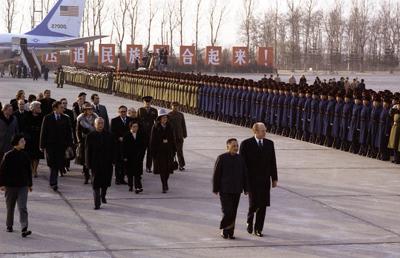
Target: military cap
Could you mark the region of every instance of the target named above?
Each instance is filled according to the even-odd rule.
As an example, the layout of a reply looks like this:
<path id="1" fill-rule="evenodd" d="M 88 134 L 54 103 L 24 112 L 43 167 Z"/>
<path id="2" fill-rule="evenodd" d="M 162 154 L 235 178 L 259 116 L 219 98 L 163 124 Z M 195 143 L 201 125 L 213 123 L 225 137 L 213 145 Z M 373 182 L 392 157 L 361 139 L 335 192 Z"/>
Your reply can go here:
<path id="1" fill-rule="evenodd" d="M 143 98 L 142 96 L 142 101 L 149 102 L 150 102 L 154 99 L 153 98 L 152 96 L 144 96 Z"/>

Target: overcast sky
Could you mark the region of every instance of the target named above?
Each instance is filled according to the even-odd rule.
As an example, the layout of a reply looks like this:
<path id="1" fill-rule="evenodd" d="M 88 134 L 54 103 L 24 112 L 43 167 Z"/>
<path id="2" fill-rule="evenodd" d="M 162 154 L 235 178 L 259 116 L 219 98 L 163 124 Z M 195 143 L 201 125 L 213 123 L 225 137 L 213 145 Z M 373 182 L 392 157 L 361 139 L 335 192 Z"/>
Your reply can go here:
<path id="1" fill-rule="evenodd" d="M 235 45 L 241 45 L 238 35 L 241 18 L 243 15 L 243 0 L 219 0 L 220 5 L 226 7 L 226 12 L 218 39 L 218 44 L 227 47 Z M 184 22 L 184 44 L 194 44 L 195 36 L 194 24 L 195 20 L 195 4 L 196 0 L 184 0 L 185 4 L 184 9 L 185 13 Z M 19 5 L 17 18 L 14 23 L 13 31 L 17 33 L 21 32 L 24 33 L 30 29 L 30 6 L 33 0 L 16 0 Z M 208 19 L 209 15 L 210 3 L 214 0 L 203 0 L 201 15 L 200 46 L 203 47 L 209 44 L 210 38 Z M 148 0 L 141 0 L 140 15 L 139 20 L 138 43 L 143 45 L 147 44 L 147 34 Z M 177 0 L 153 0 L 154 4 L 158 10 L 154 23 L 152 33 L 152 44 L 160 43 L 160 23 L 163 12 L 163 7 Z M 111 35 L 112 26 L 111 15 L 115 7 L 119 0 L 106 0 L 106 15 L 108 15 L 103 25 L 103 34 Z M 257 4 L 256 7 L 256 14 L 260 14 L 269 9 L 275 7 L 276 0 L 255 0 Z M 333 7 L 335 0 L 314 0 L 316 3 L 316 10 L 321 9 L 325 11 L 329 11 Z M 368 0 L 371 11 L 376 10 L 379 3 L 384 2 L 384 0 Z M 287 12 L 287 0 L 278 0 L 280 12 Z M 352 0 L 342 0 L 344 6 L 348 11 Z M 179 35 L 177 30 L 174 39 L 174 45 L 179 45 Z M 0 20 L 1 33 L 5 33 L 4 19 Z M 296 4 L 304 5 L 307 0 L 297 0 Z M 4 9 L 3 7 L 5 0 L 0 0 L 0 8 Z M 392 3 L 400 1 L 400 0 L 391 0 Z M 49 1 L 54 2 L 54 0 Z"/>

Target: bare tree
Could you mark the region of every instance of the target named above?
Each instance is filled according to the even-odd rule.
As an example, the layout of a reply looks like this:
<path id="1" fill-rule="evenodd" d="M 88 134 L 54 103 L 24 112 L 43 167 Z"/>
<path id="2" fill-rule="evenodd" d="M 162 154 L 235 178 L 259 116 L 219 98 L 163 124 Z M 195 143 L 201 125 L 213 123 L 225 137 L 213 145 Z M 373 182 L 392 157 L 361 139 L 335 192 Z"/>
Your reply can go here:
<path id="1" fill-rule="evenodd" d="M 148 8 L 149 12 L 148 23 L 148 38 L 147 49 L 151 48 L 150 47 L 151 41 L 151 36 L 152 24 L 154 19 L 156 15 L 157 10 L 154 7 L 153 9 L 153 5 L 152 0 L 148 0 L 149 4 Z"/>
<path id="2" fill-rule="evenodd" d="M 335 65 L 337 65 L 341 62 L 342 46 L 341 48 L 345 23 L 342 17 L 342 1 L 337 0 L 333 9 L 327 14 L 325 22 L 325 30 L 327 35 L 328 49 L 329 56 L 330 62 L 330 70 L 332 71 L 336 69 Z"/>
<path id="3" fill-rule="evenodd" d="M 219 3 L 218 5 L 218 0 L 213 0 L 210 6 L 209 15 L 210 35 L 210 43 L 212 47 L 216 44 L 221 26 L 224 17 L 226 12 L 226 6 L 223 6 L 218 9 Z"/>
<path id="4" fill-rule="evenodd" d="M 177 20 L 179 25 L 180 41 L 180 45 L 183 45 L 183 33 L 184 15 L 184 10 L 183 8 L 184 4 L 184 0 L 179 0 L 178 5 L 178 18 Z"/>
<path id="5" fill-rule="evenodd" d="M 250 49 L 250 48 L 251 28 L 254 21 L 254 1 L 252 0 L 242 0 L 243 2 L 243 8 L 244 12 L 243 17 L 241 28 L 243 35 L 244 33 L 245 43 L 247 48 Z"/>
<path id="6" fill-rule="evenodd" d="M 198 55 L 198 49 L 199 49 L 198 45 L 199 41 L 199 29 L 200 15 L 202 0 L 197 0 L 196 5 L 195 28 L 195 44 L 197 53 Z"/>
<path id="7" fill-rule="evenodd" d="M 6 29 L 8 33 L 11 33 L 13 28 L 15 18 L 17 13 L 16 8 L 16 0 L 5 0 L 5 3 L 3 4 L 4 10 L 4 17 L 3 17 Z"/>
<path id="8" fill-rule="evenodd" d="M 169 42 L 171 55 L 174 54 L 173 41 L 174 32 L 178 25 L 178 24 L 175 13 L 175 7 L 173 1 L 171 4 L 171 1 L 168 5 L 167 9 L 168 9 L 167 15 L 168 17 L 169 39 L 170 37 Z"/>
<path id="9" fill-rule="evenodd" d="M 139 4 L 139 0 L 132 0 L 130 1 L 129 12 L 130 26 L 130 30 L 131 44 L 135 44 L 136 35 L 137 31 L 138 16 Z"/>
<path id="10" fill-rule="evenodd" d="M 293 0 L 287 0 L 288 9 L 287 18 L 287 22 L 289 26 L 290 30 L 290 50 L 291 58 L 290 62 L 292 66 L 293 71 L 295 67 L 299 65 L 300 61 L 300 39 L 301 23 L 302 11 L 300 5 L 295 5 L 295 1 Z"/>
<path id="11" fill-rule="evenodd" d="M 167 8 L 163 8 L 162 17 L 161 21 L 160 22 L 160 32 L 161 44 L 164 45 L 165 41 L 167 41 L 168 40 L 168 36 L 165 35 L 168 33 L 166 31 L 167 19 L 168 12 L 167 11 L 166 12 Z M 166 36 L 167 40 L 164 40 Z"/>
<path id="12" fill-rule="evenodd" d="M 126 22 L 129 5 L 129 0 L 120 0 L 118 7 L 114 12 L 113 21 L 113 26 L 115 29 L 117 36 L 117 45 L 119 50 L 119 54 L 122 55 L 122 48 L 126 33 L 126 25 L 125 27 Z"/>

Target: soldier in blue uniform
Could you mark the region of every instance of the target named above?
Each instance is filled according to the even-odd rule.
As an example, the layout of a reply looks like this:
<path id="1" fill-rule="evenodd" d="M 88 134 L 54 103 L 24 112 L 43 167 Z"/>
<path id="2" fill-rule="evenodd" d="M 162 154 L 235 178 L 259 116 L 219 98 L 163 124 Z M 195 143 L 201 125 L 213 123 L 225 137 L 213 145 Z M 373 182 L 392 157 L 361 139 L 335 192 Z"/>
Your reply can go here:
<path id="1" fill-rule="evenodd" d="M 371 106 L 370 104 L 371 98 L 369 95 L 365 95 L 363 101 L 363 105 L 360 117 L 360 133 L 359 142 L 360 146 L 359 155 L 365 156 L 367 154 L 368 148 L 367 142 L 368 132 L 371 114 Z"/>
<path id="2" fill-rule="evenodd" d="M 233 97 L 233 81 L 230 81 L 228 86 L 226 94 L 227 94 L 226 99 L 225 97 L 225 102 L 224 111 L 225 117 L 224 122 L 231 123 L 232 121 L 230 120 L 232 120 L 230 112 L 230 108 Z"/>
<path id="3" fill-rule="evenodd" d="M 273 88 L 274 90 L 274 88 L 272 84 L 269 84 L 268 87 L 268 95 L 266 103 L 265 116 L 264 121 L 268 132 L 272 131 L 271 130 L 271 122 L 270 124 L 271 116 L 271 111 L 272 103 L 274 96 Z"/>
<path id="4" fill-rule="evenodd" d="M 244 89 L 242 82 L 239 82 L 238 88 L 235 101 L 235 123 L 236 125 L 240 125 L 241 121 L 241 110 L 242 100 Z"/>
<path id="5" fill-rule="evenodd" d="M 284 87 L 285 86 L 281 86 L 279 93 L 278 103 L 276 113 L 276 118 L 275 122 L 276 128 L 276 134 L 281 135 L 283 130 L 283 124 L 282 126 L 283 120 L 286 120 L 284 113 L 283 115 L 284 108 L 284 104 L 286 97 L 286 91 Z"/>
<path id="6" fill-rule="evenodd" d="M 249 103 L 250 103 L 249 99 L 251 88 L 247 82 L 246 82 L 244 86 L 244 89 L 242 97 L 241 110 L 241 126 L 247 126 L 248 119 Z"/>
<path id="7" fill-rule="evenodd" d="M 340 128 L 339 136 L 341 141 L 341 145 L 340 149 L 344 151 L 348 151 L 350 146 L 348 140 L 347 140 L 350 123 L 351 118 L 352 114 L 352 108 L 353 104 L 352 95 L 351 93 L 347 93 L 345 97 L 343 109 L 341 117 Z"/>
<path id="8" fill-rule="evenodd" d="M 231 101 L 229 107 L 229 114 L 231 121 L 233 124 L 237 124 L 236 113 L 237 106 L 237 102 L 238 96 L 240 92 L 239 88 L 238 88 L 239 86 L 237 81 L 236 80 L 233 84 L 232 94 Z"/>
<path id="9" fill-rule="evenodd" d="M 375 142 L 375 146 L 379 151 L 378 155 L 378 159 L 385 161 L 389 161 L 390 159 L 390 153 L 388 147 L 389 138 L 391 129 L 391 118 L 389 114 L 390 109 L 391 107 L 392 99 L 389 97 L 385 97 L 383 103 L 382 111 L 381 111 L 379 119 L 379 123 L 377 135 Z"/>
<path id="10" fill-rule="evenodd" d="M 268 91 L 266 86 L 263 82 L 261 85 L 261 91 L 259 95 L 257 97 L 258 104 L 257 111 L 257 116 L 256 118 L 257 122 L 262 122 L 264 117 L 266 102 L 266 100 L 268 96 Z"/>
<path id="11" fill-rule="evenodd" d="M 251 89 L 248 98 L 249 99 L 248 104 L 248 120 L 246 125 L 247 127 L 251 127 L 256 121 L 257 112 L 256 114 L 257 106 L 257 96 L 260 91 L 261 91 L 259 87 L 257 82 L 251 82 Z"/>
<path id="12" fill-rule="evenodd" d="M 261 109 L 263 94 L 264 96 L 263 90 L 263 86 L 261 82 L 259 82 L 257 86 L 257 92 L 255 98 L 255 103 L 253 111 L 253 115 L 252 120 L 253 118 L 253 123 L 256 122 L 260 122 L 262 121 L 260 117 L 261 117 Z"/>
<path id="13" fill-rule="evenodd" d="M 319 135 L 317 126 L 318 122 L 319 108 L 320 98 L 320 94 L 316 88 L 313 92 L 312 96 L 311 107 L 310 119 L 309 130 L 310 135 L 309 140 L 309 142 L 313 143 L 317 143 L 317 139 Z"/>
<path id="14" fill-rule="evenodd" d="M 289 135 L 287 135 L 291 138 L 295 138 L 296 134 L 296 117 L 298 102 L 299 99 L 298 94 L 298 90 L 296 86 L 294 86 L 291 91 L 292 98 L 291 99 L 289 106 L 289 112 L 288 125 Z"/>
<path id="15" fill-rule="evenodd" d="M 296 125 L 295 123 L 296 129 L 296 134 L 295 138 L 299 140 L 302 138 L 303 134 L 303 111 L 304 105 L 306 101 L 306 96 L 305 98 L 306 91 L 303 89 L 301 89 L 299 95 L 298 104 L 297 102 L 296 119 Z"/>
<path id="16" fill-rule="evenodd" d="M 349 151 L 354 154 L 358 153 L 360 146 L 359 142 L 360 134 L 360 125 L 361 113 L 363 108 L 362 99 L 361 95 L 355 95 L 354 100 L 354 104 L 352 108 L 352 112 L 349 129 L 347 139 L 347 141 L 350 145 Z"/>
<path id="17" fill-rule="evenodd" d="M 274 95 L 271 103 L 270 116 L 270 120 L 269 122 L 271 130 L 270 131 L 271 133 L 275 133 L 277 129 L 276 122 L 277 113 L 279 98 L 280 97 L 279 92 L 279 86 L 277 86 L 273 91 Z"/>
<path id="18" fill-rule="evenodd" d="M 285 97 L 283 105 L 282 119 L 281 123 L 282 131 L 282 135 L 286 137 L 288 137 L 290 133 L 289 121 L 290 111 L 291 109 L 290 104 L 292 100 L 292 94 L 288 85 L 285 89 L 284 94 L 285 92 Z"/>
<path id="19" fill-rule="evenodd" d="M 311 103 L 313 99 L 311 90 L 307 90 L 306 95 L 306 99 L 303 107 L 302 114 L 302 132 L 303 132 L 301 140 L 303 141 L 307 141 L 308 142 L 310 138 L 310 130 L 311 112 L 312 112 L 311 107 Z"/>
<path id="20" fill-rule="evenodd" d="M 228 84 L 228 80 L 225 80 L 222 86 L 221 95 L 219 111 L 220 112 L 219 117 L 219 121 L 221 121 L 226 122 L 227 116 L 225 111 L 227 104 L 229 95 L 228 94 L 229 88 Z"/>
<path id="21" fill-rule="evenodd" d="M 377 158 L 378 153 L 378 149 L 375 145 L 379 127 L 380 115 L 382 111 L 381 97 L 379 95 L 375 95 L 373 101 L 373 105 L 369 122 L 368 129 L 367 145 L 368 149 L 367 156 L 373 158 Z"/>
<path id="22" fill-rule="evenodd" d="M 336 97 L 336 102 L 335 107 L 333 124 L 332 129 L 332 134 L 333 142 L 332 147 L 339 149 L 341 145 L 340 131 L 342 116 L 344 104 L 343 97 L 343 92 L 339 92 Z"/>
<path id="23" fill-rule="evenodd" d="M 324 146 L 331 147 L 332 147 L 333 142 L 332 131 L 334 122 L 335 114 L 335 107 L 336 103 L 335 96 L 336 94 L 334 90 L 331 90 L 328 94 L 328 101 L 325 112 L 324 116 L 322 133 L 322 137 L 321 142 L 323 142 Z"/>
<path id="24" fill-rule="evenodd" d="M 317 120 L 316 122 L 314 135 L 316 144 L 323 145 L 325 140 L 322 134 L 324 123 L 324 119 L 328 103 L 328 98 L 326 90 L 323 90 L 321 94 L 321 98 L 319 102 L 318 112 L 317 116 Z"/>
<path id="25" fill-rule="evenodd" d="M 206 117 L 210 117 L 211 97 L 212 91 L 213 89 L 211 85 L 209 80 L 207 80 L 206 82 L 205 80 L 204 93 L 204 116 Z"/>
<path id="26" fill-rule="evenodd" d="M 196 107 L 197 111 L 197 115 L 203 115 L 203 110 L 204 92 L 204 84 L 201 82 L 199 82 L 197 88 L 197 105 Z"/>

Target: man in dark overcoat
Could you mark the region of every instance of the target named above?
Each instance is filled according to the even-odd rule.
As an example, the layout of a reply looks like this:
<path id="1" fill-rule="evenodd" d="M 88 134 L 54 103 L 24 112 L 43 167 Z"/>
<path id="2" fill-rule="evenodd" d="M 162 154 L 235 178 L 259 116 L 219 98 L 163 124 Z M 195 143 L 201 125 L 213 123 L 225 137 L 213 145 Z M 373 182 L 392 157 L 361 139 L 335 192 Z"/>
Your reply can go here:
<path id="1" fill-rule="evenodd" d="M 254 136 L 243 141 L 240 147 L 240 154 L 244 159 L 247 169 L 249 200 L 249 207 L 247 219 L 247 230 L 249 234 L 253 233 L 253 229 L 255 235 L 261 237 L 263 236 L 262 232 L 266 213 L 266 207 L 270 206 L 270 187 L 277 187 L 278 179 L 274 144 L 271 140 L 265 139 L 266 131 L 266 126 L 262 123 L 255 123 L 253 127 Z M 254 215 L 256 215 L 255 223 L 253 228 Z"/>
<path id="2" fill-rule="evenodd" d="M 124 136 L 123 141 L 123 159 L 125 163 L 128 180 L 129 191 L 132 192 L 133 190 L 133 185 L 135 188 L 135 193 L 137 194 L 143 191 L 141 179 L 143 172 L 143 161 L 145 153 L 146 148 L 145 141 L 143 134 L 141 131 L 139 123 L 137 119 L 133 119 L 129 124 L 130 132 Z"/>
<path id="3" fill-rule="evenodd" d="M 187 132 L 185 119 L 183 113 L 182 113 L 178 110 L 179 108 L 179 103 L 177 102 L 173 102 L 172 105 L 172 111 L 168 113 L 169 121 L 170 123 L 174 132 L 176 142 L 178 163 L 180 172 L 185 170 L 185 161 L 184 157 L 183 150 L 184 139 L 187 138 Z"/>
<path id="4" fill-rule="evenodd" d="M 138 117 L 140 125 L 141 123 L 142 128 L 141 130 L 145 139 L 146 151 L 146 171 L 151 174 L 152 162 L 152 158 L 149 151 L 149 143 L 150 139 L 151 131 L 156 119 L 157 119 L 158 113 L 157 109 L 156 109 L 151 106 L 151 102 L 153 98 L 150 96 L 146 96 L 142 98 L 144 105 L 144 107 L 139 108 L 138 113 Z"/>
<path id="5" fill-rule="evenodd" d="M 50 185 L 54 191 L 58 191 L 58 172 L 65 167 L 65 152 L 67 148 L 72 146 L 72 130 L 69 118 L 65 115 L 63 115 L 63 107 L 60 101 L 53 102 L 53 112 L 49 114 L 44 117 L 41 129 L 40 138 L 40 146 L 41 150 L 45 152 L 47 163 L 50 169 Z"/>
<path id="6" fill-rule="evenodd" d="M 114 152 L 114 140 L 112 135 L 108 131 L 104 130 L 105 123 L 103 118 L 99 117 L 95 119 L 95 128 L 96 130 L 88 134 L 86 138 L 85 149 L 85 160 L 87 168 L 91 171 L 92 179 L 92 183 L 94 198 L 95 210 L 99 209 L 102 203 L 107 203 L 106 196 L 107 188 L 111 186 L 112 174 L 113 174 Z"/>

